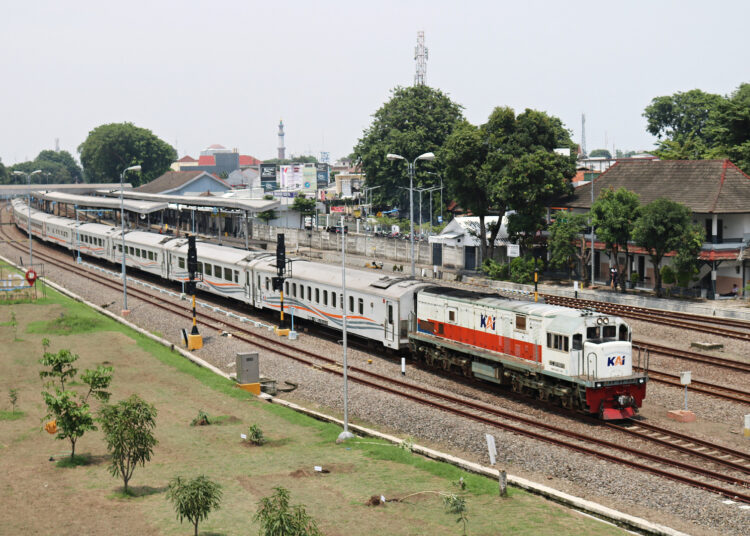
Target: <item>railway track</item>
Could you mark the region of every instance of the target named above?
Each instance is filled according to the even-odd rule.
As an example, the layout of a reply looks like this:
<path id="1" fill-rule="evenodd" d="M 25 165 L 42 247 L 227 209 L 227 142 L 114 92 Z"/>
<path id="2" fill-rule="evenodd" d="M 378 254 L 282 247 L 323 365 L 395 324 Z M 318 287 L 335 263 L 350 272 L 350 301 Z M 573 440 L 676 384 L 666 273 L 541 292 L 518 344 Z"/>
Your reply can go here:
<path id="1" fill-rule="evenodd" d="M 367 386 L 485 424 L 610 461 L 706 490 L 750 504 L 750 480 L 740 474 L 750 474 L 750 457 L 718 445 L 691 439 L 691 444 L 702 443 L 696 448 L 685 452 L 676 441 L 665 443 L 666 430 L 658 430 L 650 437 L 646 434 L 638 437 L 692 456 L 713 468 L 708 468 L 646 452 L 639 448 L 629 447 L 618 442 L 603 440 L 521 416 L 481 403 L 463 399 L 445 392 L 413 385 L 404 381 L 376 374 L 359 367 L 349 367 L 349 379 L 357 383 Z M 336 360 L 281 343 L 277 338 L 256 333 L 244 326 L 202 315 L 201 324 L 216 330 L 232 329 L 235 338 L 331 374 L 342 375 L 341 366 Z M 191 318 L 190 309 L 163 300 L 140 289 L 130 287 L 132 297 L 187 319 Z M 62 262 L 37 252 L 41 258 L 64 269 L 79 271 L 87 278 L 118 291 L 122 288 L 116 281 L 86 270 L 72 263 Z M 718 472 L 715 467 L 722 467 L 730 472 Z"/>
<path id="2" fill-rule="evenodd" d="M 750 342 L 750 331 L 744 331 L 740 329 L 730 329 L 726 327 L 720 327 L 730 325 L 735 327 L 739 325 L 746 330 L 750 330 L 750 323 L 729 319 L 731 324 L 722 319 L 692 315 L 681 315 L 673 312 L 669 315 L 665 315 L 663 311 L 595 301 L 544 294 L 544 298 L 547 303 L 581 309 L 591 309 L 596 311 L 673 327 L 707 333 Z M 686 320 L 684 316 L 690 316 L 691 320 Z M 721 324 L 718 327 L 712 324 Z"/>
<path id="3" fill-rule="evenodd" d="M 680 359 L 712 365 L 734 371 L 745 372 L 750 373 L 750 363 L 746 363 L 730 359 L 712 356 L 690 351 L 672 349 L 668 347 L 654 344 L 642 341 L 633 341 L 633 344 L 649 350 L 650 352 Z"/>
<path id="4" fill-rule="evenodd" d="M 750 405 L 750 392 L 692 379 L 690 386 L 690 391 L 709 395 L 732 401 Z M 660 383 L 671 385 L 681 388 L 685 387 L 680 382 L 680 376 L 652 369 L 648 370 L 649 381 L 656 381 Z"/>

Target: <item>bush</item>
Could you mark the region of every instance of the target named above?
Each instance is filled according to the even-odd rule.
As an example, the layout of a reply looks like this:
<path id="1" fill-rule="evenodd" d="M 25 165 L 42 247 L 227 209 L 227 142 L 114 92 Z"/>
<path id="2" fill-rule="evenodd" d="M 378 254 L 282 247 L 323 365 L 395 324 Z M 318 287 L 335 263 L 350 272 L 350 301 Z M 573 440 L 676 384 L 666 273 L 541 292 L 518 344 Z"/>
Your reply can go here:
<path id="1" fill-rule="evenodd" d="M 265 443 L 266 440 L 262 431 L 257 424 L 253 424 L 250 428 L 248 434 L 248 438 L 250 442 L 254 444 L 259 446 Z"/>
<path id="2" fill-rule="evenodd" d="M 198 414 L 191 422 L 190 426 L 202 426 L 210 424 L 209 416 L 201 409 Z"/>
<path id="3" fill-rule="evenodd" d="M 662 281 L 665 284 L 674 284 L 676 281 L 676 274 L 673 268 L 668 265 L 662 267 L 660 272 Z"/>
<path id="4" fill-rule="evenodd" d="M 322 536 L 315 521 L 307 513 L 303 505 L 290 506 L 290 494 L 288 490 L 282 487 L 275 487 L 273 495 L 261 499 L 258 505 L 258 509 L 253 519 L 261 524 L 259 534 L 263 536 Z"/>
<path id="5" fill-rule="evenodd" d="M 515 283 L 526 284 L 534 282 L 534 269 L 535 263 L 538 270 L 541 271 L 543 266 L 542 260 L 532 258 L 530 255 L 525 257 L 518 257 L 513 259 L 510 264 L 510 280 Z"/>
<path id="6" fill-rule="evenodd" d="M 634 287 L 638 282 L 639 280 L 639 276 L 638 272 L 631 272 L 630 279 L 630 281 Z"/>
<path id="7" fill-rule="evenodd" d="M 509 266 L 504 263 L 499 263 L 491 259 L 486 259 L 483 263 L 481 269 L 488 277 L 494 280 L 509 280 Z"/>

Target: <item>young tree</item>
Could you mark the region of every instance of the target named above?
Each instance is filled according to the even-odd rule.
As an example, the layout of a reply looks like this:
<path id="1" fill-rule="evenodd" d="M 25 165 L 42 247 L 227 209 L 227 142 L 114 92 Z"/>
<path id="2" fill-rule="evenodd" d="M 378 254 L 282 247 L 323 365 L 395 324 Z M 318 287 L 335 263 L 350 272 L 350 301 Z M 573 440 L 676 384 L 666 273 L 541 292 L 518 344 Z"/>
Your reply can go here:
<path id="1" fill-rule="evenodd" d="M 569 269 L 575 264 L 579 273 L 583 278 L 584 270 L 584 264 L 591 253 L 585 246 L 585 239 L 582 234 L 587 226 L 588 214 L 558 213 L 554 221 L 549 227 L 549 235 L 548 244 L 550 256 L 550 264 L 559 269 Z"/>
<path id="2" fill-rule="evenodd" d="M 300 228 L 302 228 L 303 218 L 307 216 L 315 215 L 316 203 L 315 199 L 307 198 L 303 196 L 299 196 L 295 198 L 291 209 L 300 213 Z"/>
<path id="3" fill-rule="evenodd" d="M 12 408 L 12 412 L 15 413 L 18 400 L 18 389 L 16 388 L 10 388 L 8 394 L 10 403 L 11 403 Z"/>
<path id="4" fill-rule="evenodd" d="M 273 495 L 261 499 L 258 505 L 258 509 L 253 519 L 262 525 L 259 533 L 262 536 L 318 536 L 322 534 L 319 530 L 316 523 L 307 513 L 303 505 L 290 506 L 290 494 L 288 490 L 282 487 L 275 487 Z"/>
<path id="5" fill-rule="evenodd" d="M 592 219 L 597 238 L 605 242 L 605 247 L 608 253 L 614 260 L 621 278 L 623 293 L 625 290 L 625 282 L 630 277 L 625 273 L 630 265 L 628 243 L 632 237 L 634 225 L 639 213 L 640 203 L 637 194 L 622 188 L 616 191 L 611 188 L 602 192 L 592 206 L 591 211 Z M 625 252 L 625 264 L 621 269 L 618 255 L 620 251 Z"/>
<path id="6" fill-rule="evenodd" d="M 670 200 L 662 198 L 654 201 L 642 207 L 640 214 L 634 225 L 633 236 L 635 242 L 648 251 L 654 270 L 655 283 L 654 288 L 658 296 L 662 296 L 662 286 L 660 269 L 662 260 L 666 254 L 672 251 L 679 251 L 690 238 L 693 232 L 697 232 L 697 228 L 693 226 L 690 210 L 685 206 Z"/>
<path id="7" fill-rule="evenodd" d="M 170 480 L 166 498 L 172 502 L 180 522 L 186 519 L 194 525 L 194 535 L 198 535 L 198 523 L 207 518 L 208 514 L 213 510 L 219 509 L 222 495 L 221 486 L 202 475 L 195 478 L 188 480 L 178 476 Z"/>
<path id="8" fill-rule="evenodd" d="M 136 186 L 150 182 L 167 171 L 177 156 L 175 149 L 148 130 L 126 122 L 101 125 L 90 131 L 85 141 L 77 148 L 87 179 L 91 182 L 105 182 L 118 181 L 122 171 L 131 165 L 140 164 L 142 168 L 141 174 L 131 174 L 127 179 Z"/>
<path id="9" fill-rule="evenodd" d="M 257 218 L 264 222 L 268 226 L 269 222 L 277 218 L 279 216 L 275 210 L 267 210 L 257 214 Z"/>
<path id="10" fill-rule="evenodd" d="M 113 371 L 112 367 L 100 366 L 93 370 L 85 370 L 80 380 L 89 387 L 85 395 L 65 389 L 65 381 L 74 379 L 78 370 L 72 364 L 80 357 L 65 348 L 56 353 L 45 352 L 40 363 L 50 369 L 40 371 L 40 378 L 50 378 L 46 385 L 51 388 L 59 380 L 60 386 L 55 386 L 55 394 L 44 391 L 42 395 L 47 408 L 46 418 L 54 417 L 57 427 L 57 434 L 56 438 L 60 440 L 67 439 L 71 441 L 71 458 L 75 457 L 75 448 L 77 440 L 90 430 L 97 430 L 88 401 L 91 396 L 103 402 L 108 402 L 110 394 L 107 390 L 111 382 Z M 46 338 L 43 343 L 45 351 L 50 344 Z"/>
<path id="11" fill-rule="evenodd" d="M 155 438 L 153 433 L 156 423 L 157 412 L 154 406 L 144 401 L 138 395 L 134 394 L 127 399 L 122 401 L 115 405 L 106 405 L 101 409 L 99 419 L 104 433 L 108 451 L 112 454 L 110 471 L 113 476 L 120 476 L 123 480 L 125 493 L 128 494 L 128 484 L 137 465 L 145 466 L 146 461 L 150 461 L 154 448 L 158 442 Z"/>

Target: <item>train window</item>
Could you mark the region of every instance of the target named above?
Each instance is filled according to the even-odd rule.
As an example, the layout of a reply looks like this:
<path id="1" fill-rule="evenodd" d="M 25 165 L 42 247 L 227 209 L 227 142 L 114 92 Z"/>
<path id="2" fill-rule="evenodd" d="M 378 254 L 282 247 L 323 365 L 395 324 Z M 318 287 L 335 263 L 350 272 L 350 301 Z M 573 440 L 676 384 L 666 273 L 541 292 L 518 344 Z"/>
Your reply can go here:
<path id="1" fill-rule="evenodd" d="M 148 259 L 153 261 L 154 259 L 154 255 L 152 251 L 147 251 Z"/>
<path id="2" fill-rule="evenodd" d="M 572 348 L 574 350 L 582 350 L 582 335 L 580 334 L 575 334 L 573 335 Z"/>
<path id="3" fill-rule="evenodd" d="M 320 302 L 320 290 L 319 288 L 315 288 L 315 302 L 318 303 Z"/>
<path id="4" fill-rule="evenodd" d="M 345 304 L 344 293 L 340 294 L 340 301 L 339 308 L 343 311 L 345 308 Z"/>
<path id="5" fill-rule="evenodd" d="M 129 255 L 133 256 L 134 254 L 134 248 L 132 246 L 128 246 L 128 251 Z"/>
<path id="6" fill-rule="evenodd" d="M 516 315 L 515 324 L 515 329 L 520 330 L 526 330 L 526 317 L 522 315 Z"/>
<path id="7" fill-rule="evenodd" d="M 121 253 L 122 253 L 122 245 L 120 244 L 118 244 L 117 247 L 118 252 Z"/>
<path id="8" fill-rule="evenodd" d="M 261 286 L 261 277 L 259 274 L 257 277 L 257 287 L 260 288 Z M 211 265 L 205 265 L 208 267 Z"/>
<path id="9" fill-rule="evenodd" d="M 227 281 L 232 282 L 233 280 L 233 270 L 225 267 L 224 270 L 224 279 Z"/>
<path id="10" fill-rule="evenodd" d="M 336 308 L 337 304 L 337 297 L 336 292 L 331 292 L 331 306 L 334 308 Z"/>
<path id="11" fill-rule="evenodd" d="M 135 255 L 138 257 L 142 257 L 140 248 L 136 248 L 135 253 L 136 251 Z M 181 265 L 181 267 L 185 267 L 183 266 Z"/>
<path id="12" fill-rule="evenodd" d="M 358 305 L 359 315 L 364 314 L 364 303 L 363 298 L 359 298 L 358 301 Z"/>
<path id="13" fill-rule="evenodd" d="M 590 340 L 591 339 L 598 339 L 599 337 L 599 328 L 597 327 L 588 327 L 587 330 L 586 338 Z"/>
<path id="14" fill-rule="evenodd" d="M 311 286 L 307 286 L 307 300 L 311 302 L 312 302 L 312 290 Z"/>
<path id="15" fill-rule="evenodd" d="M 619 335 L 618 339 L 621 341 L 627 341 L 629 340 L 628 333 L 628 329 L 626 325 L 622 323 L 619 327 Z"/>
<path id="16" fill-rule="evenodd" d="M 292 283 L 292 296 L 295 297 L 296 297 L 297 293 L 297 287 L 296 283 Z"/>
<path id="17" fill-rule="evenodd" d="M 185 268 L 185 259 L 181 257 L 179 257 L 178 260 L 178 264 L 179 268 Z"/>
<path id="18" fill-rule="evenodd" d="M 206 263 L 204 267 L 204 274 L 207 275 L 211 276 L 212 274 L 212 265 L 207 263 Z M 258 276 L 258 284 L 260 287 L 260 276 Z"/>
<path id="19" fill-rule="evenodd" d="M 448 321 L 451 322 L 456 322 L 456 309 L 449 309 L 448 312 Z"/>
<path id="20" fill-rule="evenodd" d="M 388 324 L 393 324 L 393 305 L 389 304 L 388 307 L 387 314 L 387 318 Z"/>
<path id="21" fill-rule="evenodd" d="M 289 294 L 289 289 L 290 285 L 288 281 L 286 282 L 285 283 L 285 292 L 288 296 Z"/>
<path id="22" fill-rule="evenodd" d="M 214 265 L 214 274 L 216 278 L 221 278 L 222 276 L 222 267 L 218 265 Z"/>
<path id="23" fill-rule="evenodd" d="M 329 291 L 325 290 L 323 292 L 323 304 L 327 306 L 328 304 L 328 292 Z"/>
<path id="24" fill-rule="evenodd" d="M 353 296 L 349 296 L 349 310 L 350 312 L 354 312 L 354 298 Z"/>
<path id="25" fill-rule="evenodd" d="M 266 290 L 270 290 L 269 278 L 267 276 L 265 279 L 265 286 Z"/>
<path id="26" fill-rule="evenodd" d="M 612 339 L 616 338 L 617 333 L 616 328 L 616 326 L 612 325 L 607 325 L 603 326 L 603 338 L 608 339 Z"/>
<path id="27" fill-rule="evenodd" d="M 238 283 L 239 281 L 239 273 L 236 269 L 234 272 L 234 283 Z"/>

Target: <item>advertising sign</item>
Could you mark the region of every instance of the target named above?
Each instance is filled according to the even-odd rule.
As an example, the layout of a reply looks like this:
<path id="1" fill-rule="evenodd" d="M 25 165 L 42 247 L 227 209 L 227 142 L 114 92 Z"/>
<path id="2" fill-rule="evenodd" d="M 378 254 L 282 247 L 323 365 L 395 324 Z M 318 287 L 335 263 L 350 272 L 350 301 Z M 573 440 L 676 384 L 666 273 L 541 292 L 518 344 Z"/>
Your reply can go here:
<path id="1" fill-rule="evenodd" d="M 344 213 L 346 207 L 344 206 L 331 206 L 330 209 L 331 213 Z"/>
<path id="2" fill-rule="evenodd" d="M 303 167 L 303 177 L 302 188 L 306 190 L 317 190 L 317 184 L 316 169 L 315 165 L 308 164 Z"/>
<path id="3" fill-rule="evenodd" d="M 277 183 L 276 168 L 276 164 L 260 164 L 260 175 L 261 185 L 265 191 L 275 190 Z"/>
<path id="4" fill-rule="evenodd" d="M 317 185 L 318 189 L 322 189 L 327 187 L 329 182 L 329 167 L 327 163 L 317 163 L 316 166 L 316 173 Z"/>

